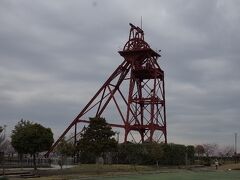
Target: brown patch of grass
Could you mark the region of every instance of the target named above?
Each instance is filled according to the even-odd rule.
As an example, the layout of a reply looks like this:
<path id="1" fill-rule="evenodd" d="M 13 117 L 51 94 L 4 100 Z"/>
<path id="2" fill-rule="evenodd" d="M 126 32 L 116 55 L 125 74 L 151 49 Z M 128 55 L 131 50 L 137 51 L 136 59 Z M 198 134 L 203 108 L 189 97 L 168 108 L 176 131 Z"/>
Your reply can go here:
<path id="1" fill-rule="evenodd" d="M 67 180 L 81 178 L 86 179 L 96 177 L 100 175 L 103 176 L 108 176 L 130 174 L 141 172 L 147 172 L 156 171 L 155 167 L 148 166 L 132 165 L 107 165 L 87 164 L 82 164 L 72 168 L 60 170 L 39 170 L 38 173 L 41 177 L 39 178 L 33 178 L 36 180 Z"/>
<path id="2" fill-rule="evenodd" d="M 236 163 L 238 164 L 225 164 L 219 167 L 219 169 L 224 170 L 240 170 L 240 163 Z"/>

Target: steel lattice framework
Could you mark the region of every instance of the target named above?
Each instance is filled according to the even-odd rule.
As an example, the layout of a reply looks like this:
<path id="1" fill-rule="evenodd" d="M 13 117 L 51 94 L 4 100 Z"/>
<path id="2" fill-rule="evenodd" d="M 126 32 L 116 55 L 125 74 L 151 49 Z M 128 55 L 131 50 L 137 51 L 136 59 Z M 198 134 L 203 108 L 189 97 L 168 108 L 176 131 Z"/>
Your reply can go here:
<path id="1" fill-rule="evenodd" d="M 164 76 L 164 72 L 160 67 L 157 60 L 160 56 L 158 53 L 151 49 L 144 39 L 144 31 L 140 28 L 135 26 L 130 23 L 130 29 L 129 38 L 122 51 L 118 53 L 125 59 L 117 68 L 72 122 L 53 145 L 46 155 L 48 155 L 56 146 L 63 137 L 72 129 L 74 129 L 74 142 L 77 143 L 78 128 L 77 127 L 78 123 L 89 123 L 88 117 L 101 117 L 108 108 L 111 111 L 115 110 L 119 116 L 110 115 L 110 118 L 106 117 L 110 126 L 124 129 L 124 142 L 128 141 L 130 137 L 134 138 L 138 142 L 154 141 L 167 143 L 166 118 L 165 97 Z M 109 123 L 111 122 L 118 122 L 116 123 Z"/>

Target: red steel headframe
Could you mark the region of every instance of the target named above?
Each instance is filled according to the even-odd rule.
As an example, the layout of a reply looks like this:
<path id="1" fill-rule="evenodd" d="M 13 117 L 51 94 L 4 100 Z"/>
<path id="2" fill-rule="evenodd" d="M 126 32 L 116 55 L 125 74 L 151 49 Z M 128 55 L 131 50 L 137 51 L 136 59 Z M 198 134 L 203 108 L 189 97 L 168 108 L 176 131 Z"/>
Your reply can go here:
<path id="1" fill-rule="evenodd" d="M 90 123 L 85 117 L 101 117 L 103 113 L 109 105 L 111 101 L 114 105 L 120 119 L 117 119 L 119 123 L 108 123 L 111 127 L 123 128 L 125 132 L 124 137 L 124 142 L 129 141 L 129 134 L 139 142 L 154 141 L 167 143 L 166 118 L 165 97 L 164 76 L 164 72 L 160 67 L 156 60 L 161 56 L 158 53 L 151 49 L 149 45 L 144 41 L 144 33 L 142 29 L 133 25 L 130 23 L 131 29 L 130 27 L 129 39 L 122 50 L 118 53 L 125 59 L 112 74 L 92 98 L 89 102 L 77 116 L 45 155 L 48 156 L 51 151 L 52 151 L 70 130 L 74 127 L 74 142 L 76 145 L 77 139 L 77 123 Z M 122 90 L 123 82 L 128 82 L 128 91 Z M 136 138 L 136 133 L 132 136 L 132 132 L 138 132 L 138 136 Z M 119 103 L 120 99 L 121 99 L 123 103 Z"/>

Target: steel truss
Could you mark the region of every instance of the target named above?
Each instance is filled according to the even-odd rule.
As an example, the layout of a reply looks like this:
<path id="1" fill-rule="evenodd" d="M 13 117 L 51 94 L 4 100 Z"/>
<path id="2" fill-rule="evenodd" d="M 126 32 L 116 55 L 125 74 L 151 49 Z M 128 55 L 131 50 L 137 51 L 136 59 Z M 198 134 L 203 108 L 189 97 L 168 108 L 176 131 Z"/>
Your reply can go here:
<path id="1" fill-rule="evenodd" d="M 74 128 L 74 142 L 77 143 L 78 139 L 77 140 L 78 129 L 77 127 L 78 123 L 89 123 L 88 117 L 104 117 L 103 114 L 109 107 L 111 102 L 111 107 L 117 112 L 118 116 L 111 116 L 110 118 L 106 117 L 110 126 L 124 129 L 124 142 L 128 142 L 131 137 L 136 142 L 150 142 L 154 141 L 167 143 L 166 118 L 165 97 L 164 76 L 164 72 L 160 67 L 157 60 L 160 56 L 158 53 L 151 49 L 149 45 L 144 40 L 144 33 L 142 29 L 133 25 L 130 23 L 130 27 L 129 39 L 122 50 L 118 53 L 125 59 L 117 68 L 97 92 L 67 128 L 53 145 L 46 155 L 48 156 L 50 152 L 51 152 L 70 130 Z"/>

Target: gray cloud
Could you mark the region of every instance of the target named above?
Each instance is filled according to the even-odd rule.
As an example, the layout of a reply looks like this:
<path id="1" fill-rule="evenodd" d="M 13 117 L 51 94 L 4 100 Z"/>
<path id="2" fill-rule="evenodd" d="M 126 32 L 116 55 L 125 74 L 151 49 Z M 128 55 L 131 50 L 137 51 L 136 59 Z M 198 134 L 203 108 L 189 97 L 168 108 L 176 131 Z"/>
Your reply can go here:
<path id="1" fill-rule="evenodd" d="M 239 1 L 203 0 L 190 1 L 186 0 L 166 1 L 151 1 L 147 3 L 143 1 L 45 1 L 28 1 L 2 0 L 0 4 L 0 93 L 0 119 L 2 124 L 7 124 L 10 130 L 21 118 L 36 121 L 52 128 L 57 137 L 66 127 L 112 72 L 123 61 L 116 51 L 121 49 L 128 38 L 129 22 L 140 25 L 140 17 L 143 16 L 143 28 L 145 32 L 145 38 L 153 49 L 161 49 L 162 58 L 158 61 L 166 73 L 166 87 L 168 134 L 170 142 L 193 144 L 208 142 L 216 142 L 220 144 L 233 144 L 233 132 L 239 132 L 240 83 L 239 62 L 240 53 L 239 49 L 240 35 L 240 18 L 239 14 L 240 6 Z"/>

